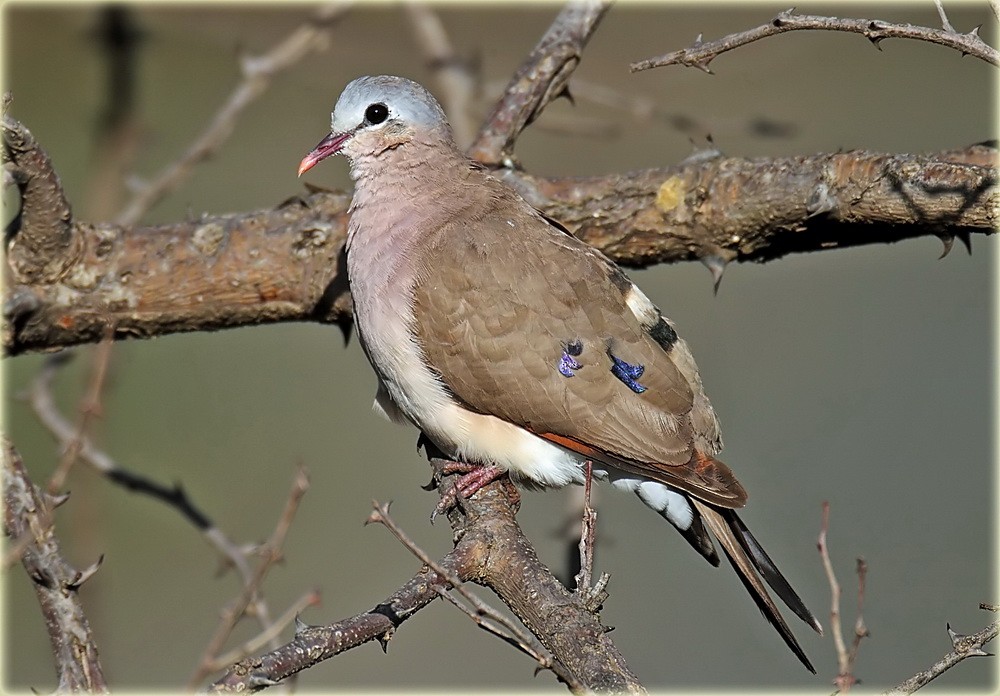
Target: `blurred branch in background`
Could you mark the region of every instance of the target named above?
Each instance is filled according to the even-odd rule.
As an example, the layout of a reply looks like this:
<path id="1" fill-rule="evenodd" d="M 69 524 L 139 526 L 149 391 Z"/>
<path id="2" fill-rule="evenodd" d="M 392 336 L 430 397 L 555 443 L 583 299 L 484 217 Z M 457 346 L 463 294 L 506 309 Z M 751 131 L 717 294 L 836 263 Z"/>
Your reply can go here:
<path id="1" fill-rule="evenodd" d="M 245 585 L 235 602 L 224 610 L 220 623 L 204 652 L 200 663 L 188 682 L 187 689 L 194 690 L 208 674 L 220 668 L 218 657 L 236 625 L 248 613 L 271 567 L 282 558 L 283 553 L 282 548 L 295 517 L 299 504 L 309 487 L 308 473 L 304 467 L 299 467 L 294 478 L 290 492 L 283 511 L 270 538 L 259 548 L 258 552 L 261 558 L 252 577 Z M 278 629 L 269 622 L 263 625 L 268 642 L 276 641 Z M 306 596 L 318 598 L 313 592 Z"/>
<path id="2" fill-rule="evenodd" d="M 104 386 L 113 345 L 114 328 L 109 324 L 102 340 L 94 353 L 91 378 L 86 392 L 82 398 L 79 407 L 80 415 L 78 423 L 71 437 L 63 441 L 62 455 L 54 472 L 46 485 L 47 492 L 51 495 L 57 494 L 64 486 L 71 469 L 76 462 L 87 436 L 88 428 L 92 419 L 100 415 L 102 411 L 101 403 Z M 65 360 L 57 360 L 50 363 L 52 365 L 65 362 Z"/>
<path id="3" fill-rule="evenodd" d="M 254 576 L 246 558 L 247 554 L 255 551 L 257 547 L 239 547 L 201 510 L 192 502 L 179 484 L 167 487 L 121 466 L 109 455 L 96 447 L 85 433 L 81 433 L 59 412 L 52 394 L 52 384 L 58 372 L 75 354 L 63 352 L 52 356 L 45 361 L 30 388 L 27 397 L 39 421 L 57 440 L 60 451 L 66 452 L 75 447 L 80 459 L 108 480 L 130 491 L 140 493 L 161 501 L 175 509 L 196 528 L 219 555 L 224 567 L 231 565 L 238 571 L 244 587 L 251 586 Z M 274 625 L 270 618 L 270 610 L 262 595 L 254 591 L 249 614 L 257 619 L 263 631 L 271 630 Z M 271 647 L 278 647 L 275 641 Z"/>
<path id="4" fill-rule="evenodd" d="M 93 158 L 85 201 L 84 218 L 99 220 L 111 219 L 121 206 L 126 175 L 132 168 L 139 150 L 142 131 L 140 119 L 136 112 L 137 77 L 139 72 L 139 49 L 147 36 L 138 23 L 133 9 L 125 5 L 108 5 L 100 10 L 97 27 L 94 32 L 97 45 L 103 56 L 106 75 L 104 99 L 93 150 Z"/>
<path id="5" fill-rule="evenodd" d="M 709 62 L 723 53 L 762 39 L 789 31 L 802 30 L 818 30 L 837 31 L 862 34 L 878 48 L 880 42 L 888 38 L 904 38 L 934 43 L 958 50 L 964 55 L 971 55 L 995 66 L 1000 65 L 1000 52 L 985 43 L 978 35 L 978 27 L 965 34 L 960 34 L 953 29 L 939 7 L 945 28 L 937 29 L 877 20 L 803 15 L 796 14 L 794 8 L 778 13 L 769 23 L 710 42 L 703 42 L 700 34 L 693 46 L 657 57 L 635 62 L 630 65 L 630 71 L 635 72 L 670 65 L 679 64 L 698 68 L 710 74 Z"/>
<path id="6" fill-rule="evenodd" d="M 434 8 L 423 2 L 409 1 L 403 6 L 410 21 L 417 44 L 437 84 L 441 102 L 453 131 L 454 138 L 460 148 L 468 148 L 476 134 L 471 108 L 476 93 L 479 76 L 477 66 L 473 61 L 460 58 L 456 53 L 448 36 L 443 23 Z"/>
<path id="7" fill-rule="evenodd" d="M 532 52 L 513 75 L 505 91 L 484 123 L 468 153 L 474 159 L 490 167 L 508 166 L 512 158 L 515 141 L 523 129 L 538 117 L 544 108 L 553 100 L 568 93 L 568 82 L 579 62 L 585 47 L 611 3 L 588 0 L 568 3 L 555 19 Z"/>
<path id="8" fill-rule="evenodd" d="M 243 78 L 215 115 L 209 125 L 181 157 L 168 165 L 150 181 L 142 184 L 116 220 L 119 225 L 128 226 L 134 225 L 160 200 L 178 187 L 191 173 L 194 166 L 213 155 L 232 132 L 241 113 L 266 92 L 273 78 L 294 65 L 311 52 L 325 50 L 329 43 L 328 31 L 350 8 L 350 3 L 335 2 L 322 5 L 311 19 L 261 56 L 244 55 L 240 63 Z"/>

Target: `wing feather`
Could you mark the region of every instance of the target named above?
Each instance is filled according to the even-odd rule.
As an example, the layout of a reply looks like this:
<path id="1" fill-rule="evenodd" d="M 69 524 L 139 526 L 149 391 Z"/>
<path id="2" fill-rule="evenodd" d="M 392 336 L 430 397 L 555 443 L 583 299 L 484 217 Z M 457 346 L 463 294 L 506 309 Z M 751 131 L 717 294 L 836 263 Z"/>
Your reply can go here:
<path id="1" fill-rule="evenodd" d="M 606 464 L 672 485 L 723 507 L 739 507 L 747 496 L 727 467 L 696 447 L 701 438 L 692 421 L 696 404 L 715 422 L 683 341 L 665 349 L 628 305 L 629 282 L 619 268 L 596 250 L 550 225 L 527 208 L 514 215 L 500 190 L 495 214 L 485 214 L 472 229 L 445 224 L 431 236 L 420 261 L 422 266 L 414 292 L 415 333 L 428 360 L 457 399 L 472 410 L 493 415 L 557 442 L 573 442 Z M 646 389 L 639 394 L 612 373 L 613 357 L 643 368 L 637 381 Z M 570 343 L 582 344 L 570 377 L 559 371 L 560 362 Z"/>

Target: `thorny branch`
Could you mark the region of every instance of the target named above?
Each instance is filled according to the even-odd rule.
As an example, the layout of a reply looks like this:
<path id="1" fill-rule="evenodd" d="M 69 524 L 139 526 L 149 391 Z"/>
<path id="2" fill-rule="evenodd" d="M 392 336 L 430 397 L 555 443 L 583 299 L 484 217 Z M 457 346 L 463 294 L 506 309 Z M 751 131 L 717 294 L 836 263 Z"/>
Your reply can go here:
<path id="1" fill-rule="evenodd" d="M 58 676 L 57 691 L 103 693 L 108 691 L 94 639 L 77 591 L 98 570 L 101 560 L 81 572 L 71 568 L 61 556 L 60 546 L 52 525 L 51 508 L 66 499 L 47 498 L 30 480 L 19 455 L 11 442 L 2 438 L 2 474 L 4 509 L 4 529 L 7 536 L 19 541 L 19 553 L 27 574 L 32 581 L 44 616 Z"/>
<path id="2" fill-rule="evenodd" d="M 520 650 L 539 663 L 540 667 L 551 670 L 576 693 L 584 691 L 585 687 L 557 661 L 552 658 L 531 636 L 471 592 L 457 575 L 435 561 L 408 536 L 398 525 L 389 513 L 389 504 L 383 504 L 373 501 L 374 511 L 365 523 L 379 523 L 387 527 L 394 536 L 425 565 L 445 579 L 452 588 L 472 605 L 474 611 L 457 602 L 445 588 L 439 589 L 439 594 L 469 616 L 479 627 L 496 636 Z"/>
<path id="3" fill-rule="evenodd" d="M 991 624 L 976 633 L 968 635 L 962 635 L 954 632 L 949 624 L 947 629 L 953 649 L 928 669 L 920 672 L 893 688 L 885 692 L 882 696 L 899 696 L 905 694 L 911 694 L 962 661 L 970 657 L 981 656 L 992 656 L 984 648 L 990 642 L 995 639 L 1000 631 L 1000 621 L 994 620 Z M 998 607 L 981 603 L 980 608 L 996 612 Z"/>
<path id="4" fill-rule="evenodd" d="M 623 265 L 638 266 L 697 259 L 721 272 L 730 261 L 764 261 L 787 254 L 937 235 L 948 247 L 953 239 L 994 232 L 1000 207 L 994 146 L 986 144 L 932 155 L 893 155 L 860 151 L 799 157 L 753 159 L 719 156 L 689 159 L 675 166 L 601 177 L 579 178 L 543 178 L 508 169 L 495 172 L 535 206 Z M 39 283 L 13 274 L 5 289 L 4 350 L 8 355 L 98 341 L 108 321 L 114 323 L 117 339 L 290 321 L 350 324 L 351 310 L 343 253 L 349 196 L 323 192 L 268 210 L 230 216 L 215 216 L 158 227 L 129 229 L 105 225 L 73 224 L 84 251 L 66 274 L 50 283 Z"/>
<path id="5" fill-rule="evenodd" d="M 300 614 L 308 608 L 318 606 L 321 602 L 319 590 L 314 589 L 305 593 L 272 623 L 268 624 L 259 634 L 233 650 L 217 657 L 205 666 L 209 673 L 224 669 L 245 658 L 261 650 L 266 646 L 275 649 L 281 645 L 277 641 L 285 627 L 297 621 Z"/>
<path id="6" fill-rule="evenodd" d="M 908 24 L 856 18 L 844 18 L 795 14 L 793 8 L 780 13 L 766 24 L 744 31 L 728 35 L 715 41 L 703 42 L 700 35 L 693 46 L 656 57 L 635 62 L 630 65 L 630 71 L 635 72 L 663 66 L 681 64 L 711 73 L 709 65 L 712 60 L 723 53 L 768 37 L 795 30 L 820 30 L 837 31 L 862 34 L 878 48 L 881 41 L 890 38 L 902 38 L 920 40 L 941 45 L 961 51 L 963 55 L 971 55 L 996 66 L 1000 65 L 1000 52 L 985 43 L 978 35 L 978 27 L 965 34 L 958 33 L 948 25 L 941 30 Z"/>
<path id="7" fill-rule="evenodd" d="M 281 679 L 374 639 L 386 645 L 403 622 L 453 586 L 452 581 L 475 582 L 493 590 L 568 673 L 570 685 L 579 682 L 592 691 L 644 693 L 643 689 L 596 616 L 584 607 L 580 598 L 566 590 L 540 561 L 515 520 L 511 484 L 506 477 L 488 485 L 447 513 L 456 542 L 453 550 L 432 566 L 426 564 L 415 576 L 377 606 L 354 617 L 323 626 L 298 625 L 295 637 L 279 650 L 235 664 L 211 689 L 216 692 L 251 691 L 278 683 Z M 449 480 L 439 482 L 439 491 L 449 490 Z"/>

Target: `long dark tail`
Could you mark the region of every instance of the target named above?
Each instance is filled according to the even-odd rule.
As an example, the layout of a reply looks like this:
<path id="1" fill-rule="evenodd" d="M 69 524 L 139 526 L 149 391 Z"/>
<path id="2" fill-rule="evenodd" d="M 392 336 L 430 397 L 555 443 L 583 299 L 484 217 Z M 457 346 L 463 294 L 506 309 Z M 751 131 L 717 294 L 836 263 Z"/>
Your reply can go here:
<path id="1" fill-rule="evenodd" d="M 702 501 L 692 498 L 693 503 L 707 526 L 719 541 L 726 555 L 761 612 L 807 669 L 815 674 L 815 670 L 775 605 L 761 580 L 761 576 L 778 596 L 792 611 L 821 635 L 824 630 L 735 512 L 731 509 L 718 508 Z"/>

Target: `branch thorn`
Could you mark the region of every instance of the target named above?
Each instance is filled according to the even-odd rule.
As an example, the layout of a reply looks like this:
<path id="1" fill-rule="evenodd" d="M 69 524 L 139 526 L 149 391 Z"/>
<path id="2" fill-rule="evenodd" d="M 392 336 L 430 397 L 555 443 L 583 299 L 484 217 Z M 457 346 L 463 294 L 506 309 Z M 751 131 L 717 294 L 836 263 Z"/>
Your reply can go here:
<path id="1" fill-rule="evenodd" d="M 87 568 L 81 571 L 77 571 L 73 578 L 64 585 L 65 589 L 70 590 L 77 590 L 93 576 L 101 566 L 105 557 L 102 553 L 97 560 Z"/>
<path id="2" fill-rule="evenodd" d="M 720 284 L 728 263 L 730 259 L 725 259 L 721 254 L 713 253 L 700 258 L 701 262 L 707 267 L 711 274 L 713 281 L 713 294 L 717 295 Z"/>
<path id="3" fill-rule="evenodd" d="M 944 246 L 942 252 L 938 258 L 940 260 L 946 257 L 952 250 L 954 243 L 954 235 L 943 233 L 938 236 Z"/>
<path id="4" fill-rule="evenodd" d="M 58 494 L 43 493 L 44 496 L 47 502 L 52 509 L 58 508 L 70 499 L 71 492 L 68 491 L 62 494 Z"/>
<path id="5" fill-rule="evenodd" d="M 387 653 L 387 650 L 389 642 L 394 636 L 395 631 L 395 627 L 390 627 L 384 634 L 378 636 L 378 640 L 382 648 L 384 653 Z"/>
<path id="6" fill-rule="evenodd" d="M 969 232 L 958 232 L 956 235 L 966 248 L 969 255 L 972 256 L 971 238 Z"/>

